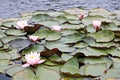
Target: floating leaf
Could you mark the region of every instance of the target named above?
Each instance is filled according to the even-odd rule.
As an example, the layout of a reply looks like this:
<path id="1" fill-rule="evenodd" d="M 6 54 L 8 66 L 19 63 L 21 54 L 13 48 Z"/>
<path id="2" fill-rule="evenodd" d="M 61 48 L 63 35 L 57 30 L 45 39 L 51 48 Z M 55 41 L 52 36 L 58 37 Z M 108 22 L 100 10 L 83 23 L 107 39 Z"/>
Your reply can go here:
<path id="1" fill-rule="evenodd" d="M 61 32 L 63 36 L 65 36 L 77 33 L 77 31 L 72 29 L 64 29 L 66 30 L 62 30 Z"/>
<path id="2" fill-rule="evenodd" d="M 60 42 L 65 43 L 74 43 L 80 41 L 81 41 L 81 40 L 84 36 L 84 34 L 80 33 L 78 34 L 73 34 L 66 36 L 62 37 L 60 40 Z"/>
<path id="3" fill-rule="evenodd" d="M 27 79 L 32 80 L 36 80 L 36 76 L 35 75 L 31 70 L 30 68 L 26 68 L 26 69 L 17 73 L 13 76 L 13 80 L 29 80 Z"/>
<path id="4" fill-rule="evenodd" d="M 37 31 L 32 35 L 36 36 L 40 37 L 38 38 L 41 39 L 46 38 L 48 35 L 50 31 L 51 30 L 45 29 L 41 29 Z"/>
<path id="5" fill-rule="evenodd" d="M 69 60 L 62 66 L 62 67 L 60 71 L 63 73 L 75 75 L 78 75 L 79 73 L 79 65 L 77 59 L 78 58 L 73 58 Z"/>
<path id="6" fill-rule="evenodd" d="M 59 25 L 59 22 L 55 20 L 48 20 L 44 21 L 40 21 L 39 24 L 41 24 L 48 27 L 48 28 L 52 28 L 52 26 L 57 25 Z"/>
<path id="7" fill-rule="evenodd" d="M 56 48 L 63 52 L 71 52 L 75 50 L 75 48 L 71 47 L 69 47 L 69 46 L 62 43 L 58 43 L 50 42 L 46 44 L 45 43 L 45 47 L 51 50 L 51 49 Z"/>
<path id="8" fill-rule="evenodd" d="M 115 36 L 113 32 L 108 30 L 103 30 L 101 31 L 100 31 L 95 34 L 93 33 L 92 33 L 88 35 L 92 37 L 98 42 L 108 42 L 114 39 Z"/>
<path id="9" fill-rule="evenodd" d="M 52 30 L 48 33 L 50 34 L 46 37 L 46 40 L 50 41 L 57 40 L 61 38 L 61 34 L 58 32 L 54 30 Z"/>
<path id="10" fill-rule="evenodd" d="M 8 29 L 8 31 L 7 29 L 5 33 L 8 35 L 13 36 L 22 36 L 26 34 L 24 31 L 20 30 L 12 29 Z"/>
<path id="11" fill-rule="evenodd" d="M 24 70 L 24 68 L 20 66 L 23 66 L 21 65 L 12 65 L 11 67 L 6 70 L 6 72 L 9 76 L 13 76 L 17 73 Z"/>
<path id="12" fill-rule="evenodd" d="M 37 44 L 37 45 L 30 46 L 27 48 L 23 50 L 22 51 L 23 54 L 28 53 L 32 51 L 32 52 L 36 51 L 34 52 L 40 52 L 44 50 L 44 47 L 41 45 Z"/>
<path id="13" fill-rule="evenodd" d="M 86 56 L 96 56 L 97 57 L 98 56 L 107 55 L 109 54 L 105 51 L 107 50 L 93 48 L 88 47 L 81 49 L 77 49 L 77 51 L 79 54 L 82 53 Z"/>
<path id="14" fill-rule="evenodd" d="M 104 63 L 100 63 L 102 64 L 91 64 L 85 65 L 85 75 L 98 76 L 99 76 L 105 73 L 106 69 L 107 71 L 106 64 Z"/>
<path id="15" fill-rule="evenodd" d="M 56 20 L 61 24 L 67 22 L 67 18 L 63 16 L 58 16 L 54 19 Z"/>
<path id="16" fill-rule="evenodd" d="M 75 29 L 75 30 L 79 29 L 83 29 L 84 27 L 84 25 L 83 24 L 77 25 L 70 24 L 66 23 L 67 24 L 63 24 L 61 25 L 63 29 Z"/>
<path id="17" fill-rule="evenodd" d="M 47 14 L 35 14 L 37 15 L 33 15 L 33 18 L 32 16 L 31 21 L 36 22 L 48 20 L 53 18 Z"/>
<path id="18" fill-rule="evenodd" d="M 58 72 L 60 72 L 56 70 L 57 65 L 56 67 L 51 67 L 53 68 L 44 66 L 38 66 L 37 70 L 36 75 L 39 79 L 40 80 L 44 79 L 45 80 L 60 80 L 60 76 Z M 43 75 L 43 73 L 44 73 L 44 74 Z"/>

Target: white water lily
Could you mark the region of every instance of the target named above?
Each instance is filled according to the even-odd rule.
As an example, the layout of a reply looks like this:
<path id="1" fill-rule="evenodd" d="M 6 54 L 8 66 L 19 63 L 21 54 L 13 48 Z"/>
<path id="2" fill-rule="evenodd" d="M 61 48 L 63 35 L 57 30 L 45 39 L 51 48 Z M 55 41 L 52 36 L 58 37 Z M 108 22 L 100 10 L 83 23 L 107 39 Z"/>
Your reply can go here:
<path id="1" fill-rule="evenodd" d="M 22 21 L 23 20 L 16 22 L 17 26 L 14 26 L 18 29 L 24 29 L 25 26 L 28 26 L 28 24 L 26 20 Z"/>
<path id="2" fill-rule="evenodd" d="M 100 29 L 101 27 L 101 21 L 93 21 L 93 23 L 92 23 L 94 28 L 96 29 Z"/>
<path id="3" fill-rule="evenodd" d="M 29 35 L 29 39 L 34 42 L 36 42 L 39 38 L 40 37 L 36 36 L 31 35 L 30 37 Z"/>
<path id="4" fill-rule="evenodd" d="M 22 65 L 22 67 L 29 67 L 31 65 L 32 66 L 43 63 L 45 60 L 41 60 L 40 57 L 40 53 L 35 52 L 31 52 L 27 54 L 25 54 L 25 58 L 27 63 Z"/>
<path id="5" fill-rule="evenodd" d="M 54 25 L 53 27 L 52 25 L 52 29 L 57 31 L 61 31 L 62 27 L 57 25 Z"/>

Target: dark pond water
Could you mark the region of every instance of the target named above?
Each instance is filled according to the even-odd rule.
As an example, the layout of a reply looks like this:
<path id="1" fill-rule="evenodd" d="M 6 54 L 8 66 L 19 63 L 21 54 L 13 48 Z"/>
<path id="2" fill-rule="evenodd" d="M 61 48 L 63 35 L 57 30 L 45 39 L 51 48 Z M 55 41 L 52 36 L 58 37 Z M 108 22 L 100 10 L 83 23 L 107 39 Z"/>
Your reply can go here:
<path id="1" fill-rule="evenodd" d="M 77 7 L 81 8 L 90 9 L 98 7 L 104 8 L 111 11 L 116 10 L 120 10 L 120 0 L 0 0 L 0 18 L 4 18 L 17 17 L 19 16 L 19 13 L 24 12 L 32 12 L 38 10 L 61 10 L 69 8 Z"/>

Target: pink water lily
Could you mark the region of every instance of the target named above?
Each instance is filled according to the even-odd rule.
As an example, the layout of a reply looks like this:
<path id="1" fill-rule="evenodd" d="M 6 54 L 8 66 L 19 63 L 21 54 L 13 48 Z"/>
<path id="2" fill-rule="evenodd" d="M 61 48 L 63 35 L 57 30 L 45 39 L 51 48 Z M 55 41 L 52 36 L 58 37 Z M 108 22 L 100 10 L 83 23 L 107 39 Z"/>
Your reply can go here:
<path id="1" fill-rule="evenodd" d="M 88 15 L 83 14 L 79 14 L 81 15 L 77 15 L 79 16 L 79 20 L 81 20 L 87 16 Z"/>
<path id="2" fill-rule="evenodd" d="M 27 63 L 22 65 L 22 67 L 29 67 L 31 65 L 32 66 L 43 63 L 45 60 L 41 60 L 40 58 L 40 54 L 36 52 L 31 52 L 27 54 L 25 54 L 25 58 Z"/>
<path id="3" fill-rule="evenodd" d="M 17 26 L 14 26 L 18 29 L 24 29 L 25 26 L 28 26 L 28 24 L 26 20 L 22 21 L 23 20 L 19 21 L 15 24 L 17 24 Z"/>
<path id="4" fill-rule="evenodd" d="M 93 21 L 93 23 L 92 23 L 94 28 L 96 29 L 100 29 L 101 27 L 101 21 Z"/>
<path id="5" fill-rule="evenodd" d="M 52 29 L 57 31 L 61 31 L 62 27 L 57 25 L 54 25 L 53 27 L 52 25 Z"/>
<path id="6" fill-rule="evenodd" d="M 40 37 L 36 36 L 31 35 L 30 37 L 29 35 L 29 39 L 34 42 L 36 42 L 39 38 Z"/>

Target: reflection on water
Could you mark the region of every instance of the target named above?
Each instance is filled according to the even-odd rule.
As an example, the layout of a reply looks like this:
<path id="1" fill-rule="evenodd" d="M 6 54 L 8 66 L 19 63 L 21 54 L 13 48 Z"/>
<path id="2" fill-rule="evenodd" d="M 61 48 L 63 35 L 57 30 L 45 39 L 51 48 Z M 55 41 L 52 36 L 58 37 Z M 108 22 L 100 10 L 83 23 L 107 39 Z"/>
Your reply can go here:
<path id="1" fill-rule="evenodd" d="M 120 0 L 0 0 L 0 18 L 16 17 L 20 16 L 19 15 L 19 13 L 24 12 L 32 12 L 38 10 L 61 10 L 69 8 L 77 7 L 81 8 L 90 9 L 98 7 L 104 8 L 111 11 L 116 10 L 120 10 Z"/>

